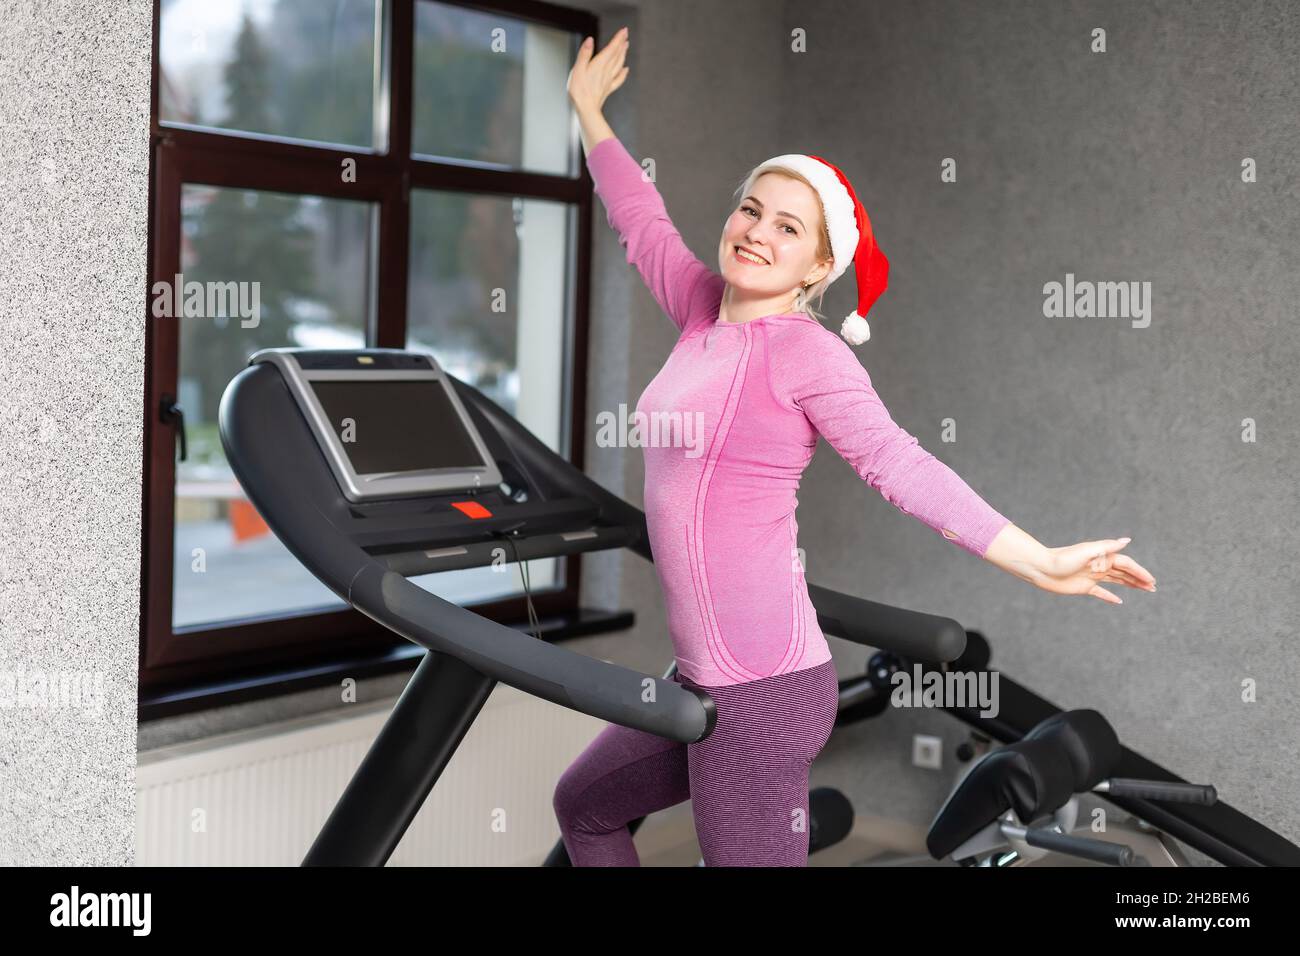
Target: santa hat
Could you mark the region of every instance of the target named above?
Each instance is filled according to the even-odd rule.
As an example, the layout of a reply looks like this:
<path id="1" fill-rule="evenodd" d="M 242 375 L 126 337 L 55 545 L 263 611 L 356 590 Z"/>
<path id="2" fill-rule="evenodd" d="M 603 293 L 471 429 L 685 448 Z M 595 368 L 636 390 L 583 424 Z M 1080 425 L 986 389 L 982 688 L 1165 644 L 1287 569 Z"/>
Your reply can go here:
<path id="1" fill-rule="evenodd" d="M 840 333 L 850 344 L 857 345 L 869 340 L 870 330 L 865 316 L 887 286 L 889 263 L 877 245 L 868 216 L 844 173 L 822 157 L 802 154 L 785 154 L 766 161 L 761 167 L 777 166 L 790 169 L 805 177 L 819 194 L 831 243 L 833 263 L 828 278 L 828 285 L 844 273 L 851 261 L 854 265 L 858 291 L 857 308 L 845 318 Z M 745 187 L 752 187 L 752 179 Z"/>

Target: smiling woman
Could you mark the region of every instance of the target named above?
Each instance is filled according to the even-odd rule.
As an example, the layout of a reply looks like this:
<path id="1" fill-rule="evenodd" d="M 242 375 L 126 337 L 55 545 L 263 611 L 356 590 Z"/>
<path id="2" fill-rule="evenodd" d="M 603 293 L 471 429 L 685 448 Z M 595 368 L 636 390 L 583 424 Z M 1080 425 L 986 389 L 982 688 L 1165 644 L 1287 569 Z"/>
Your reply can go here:
<path id="1" fill-rule="evenodd" d="M 829 285 L 833 259 L 830 236 L 817 192 L 806 177 L 789 167 L 763 165 L 748 174 L 737 191 L 746 193 L 724 225 L 719 252 L 720 272 L 729 285 L 721 305 L 719 323 L 735 324 L 778 311 L 805 312 L 820 319 L 815 309 Z"/>
<path id="2" fill-rule="evenodd" d="M 807 815 L 807 770 L 826 740 L 836 715 L 835 674 L 831 654 L 809 595 L 795 514 L 798 488 L 822 436 L 879 495 L 953 544 L 1039 585 L 1097 586 L 1082 564 L 1095 559 L 1094 575 L 1111 570 L 1109 554 L 1127 542 L 1091 542 L 1050 553 L 1001 514 L 893 420 L 854 353 L 810 313 L 809 301 L 852 266 L 857 285 L 857 307 L 841 326 L 842 339 L 857 345 L 869 337 L 865 316 L 887 286 L 889 263 L 877 246 L 870 221 L 844 173 L 821 157 L 793 153 L 774 157 L 748 173 L 719 241 L 717 274 L 690 251 L 671 221 L 661 194 L 600 115 L 600 104 L 626 77 L 627 32 L 622 29 L 597 57 L 585 41 L 569 80 L 594 185 L 622 247 L 680 334 L 665 363 L 637 401 L 637 415 L 698 416 L 703 424 L 703 455 L 689 456 L 678 446 L 644 446 L 646 527 L 663 593 L 679 679 L 723 700 L 715 731 L 701 743 L 680 744 L 624 727 L 607 727 L 568 770 L 556 790 L 555 807 L 566 849 L 575 865 L 637 865 L 627 822 L 689 798 L 706 865 L 806 865 L 808 839 L 791 839 L 788 816 L 796 807 Z"/>
<path id="3" fill-rule="evenodd" d="M 821 157 L 787 153 L 764 162 L 749 173 L 736 192 L 745 196 L 724 226 L 719 259 L 728 286 L 720 308 L 720 323 L 741 323 L 783 308 L 820 318 L 815 308 L 829 286 L 853 264 L 859 289 L 858 308 L 846 318 L 840 333 L 852 344 L 860 344 L 870 338 L 865 316 L 887 285 L 889 263 L 877 245 L 870 221 L 844 173 Z M 763 259 L 763 265 L 743 257 L 742 250 Z"/>
<path id="4" fill-rule="evenodd" d="M 745 178 L 742 199 L 723 227 L 716 274 L 690 252 L 674 227 L 656 188 L 601 117 L 600 103 L 627 76 L 625 29 L 595 58 L 586 42 L 570 77 L 570 93 L 580 116 L 589 171 L 622 246 L 680 335 L 666 363 L 638 400 L 637 414 L 695 415 L 703 420 L 705 454 L 692 456 L 679 447 L 645 447 L 645 513 L 680 679 L 726 697 L 715 732 L 701 744 L 679 745 L 626 728 L 608 728 L 559 781 L 554 807 L 574 865 L 636 864 L 637 858 L 626 824 L 634 817 L 690 798 L 706 865 L 806 865 L 807 837 L 791 839 L 789 812 L 808 812 L 807 769 L 828 738 L 837 708 L 834 664 L 810 599 L 797 537 L 796 492 L 822 434 L 880 494 L 932 527 L 956 531 L 959 545 L 978 555 L 1008 522 L 892 421 L 851 351 L 802 308 L 813 285 L 818 293 L 856 263 L 863 314 L 884 289 L 888 263 L 876 248 L 867 220 L 840 171 L 816 157 L 786 155 L 759 166 Z M 738 754 L 744 758 L 745 780 L 728 775 Z"/>

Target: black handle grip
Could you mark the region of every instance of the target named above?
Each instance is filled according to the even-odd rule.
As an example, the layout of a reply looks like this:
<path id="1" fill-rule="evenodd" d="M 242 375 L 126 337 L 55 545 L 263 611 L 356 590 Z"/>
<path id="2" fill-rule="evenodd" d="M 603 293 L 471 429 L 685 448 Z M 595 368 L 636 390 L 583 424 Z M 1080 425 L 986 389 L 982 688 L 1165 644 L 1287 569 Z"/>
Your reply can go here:
<path id="1" fill-rule="evenodd" d="M 848 595 L 809 583 L 808 593 L 817 613 L 818 621 L 824 632 L 854 642 L 890 651 L 911 661 L 926 663 L 952 662 L 958 659 L 966 649 L 967 633 L 955 620 L 936 615 L 899 608 Z"/>
<path id="2" fill-rule="evenodd" d="M 1025 842 L 1032 846 L 1086 859 L 1107 865 L 1124 866 L 1138 865 L 1139 859 L 1130 846 L 1070 836 L 1054 830 L 1028 829 L 1024 835 Z"/>
<path id="3" fill-rule="evenodd" d="M 1127 778 L 1114 778 L 1109 781 L 1108 795 L 1204 805 L 1214 805 L 1217 801 L 1217 793 L 1214 786 Z"/>

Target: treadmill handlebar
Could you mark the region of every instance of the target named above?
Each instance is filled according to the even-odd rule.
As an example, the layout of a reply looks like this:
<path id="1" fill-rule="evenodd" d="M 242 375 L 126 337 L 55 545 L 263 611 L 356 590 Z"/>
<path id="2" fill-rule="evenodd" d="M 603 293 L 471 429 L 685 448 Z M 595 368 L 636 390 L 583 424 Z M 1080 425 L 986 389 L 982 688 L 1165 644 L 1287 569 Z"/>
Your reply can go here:
<path id="1" fill-rule="evenodd" d="M 689 744 L 704 739 L 716 725 L 716 705 L 709 695 L 663 679 L 557 647 L 480 616 L 424 590 L 398 574 L 370 560 L 351 583 L 348 599 L 358 610 L 411 641 L 459 659 L 492 678 L 543 699 L 609 721 Z"/>
<path id="2" fill-rule="evenodd" d="M 808 591 L 823 631 L 853 642 L 892 652 L 913 661 L 924 663 L 945 663 L 957 660 L 965 652 L 967 637 L 965 629 L 954 619 L 901 608 L 847 595 L 809 582 Z"/>

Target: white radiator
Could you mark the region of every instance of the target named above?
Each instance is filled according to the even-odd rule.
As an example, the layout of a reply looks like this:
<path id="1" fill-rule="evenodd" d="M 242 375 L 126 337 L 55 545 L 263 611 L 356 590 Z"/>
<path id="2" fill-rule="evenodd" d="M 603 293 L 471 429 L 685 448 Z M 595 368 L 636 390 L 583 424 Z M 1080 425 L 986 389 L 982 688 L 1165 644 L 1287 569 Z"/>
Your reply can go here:
<path id="1" fill-rule="evenodd" d="M 313 716 L 250 731 L 144 752 L 138 757 L 136 863 L 142 866 L 298 866 L 396 701 L 356 706 L 337 715 Z M 389 865 L 538 865 L 559 836 L 551 801 L 558 778 L 605 723 L 498 683 L 392 857 Z"/>

